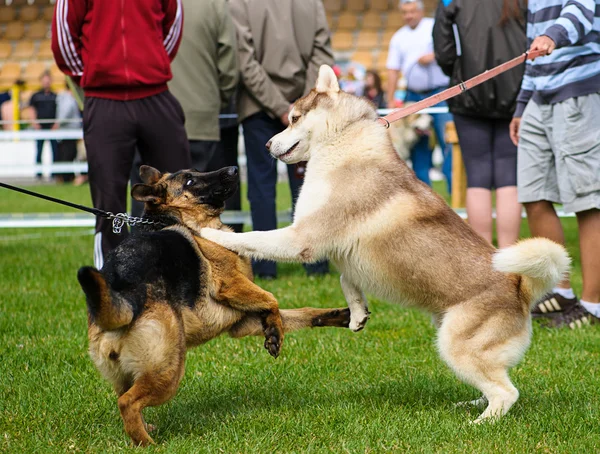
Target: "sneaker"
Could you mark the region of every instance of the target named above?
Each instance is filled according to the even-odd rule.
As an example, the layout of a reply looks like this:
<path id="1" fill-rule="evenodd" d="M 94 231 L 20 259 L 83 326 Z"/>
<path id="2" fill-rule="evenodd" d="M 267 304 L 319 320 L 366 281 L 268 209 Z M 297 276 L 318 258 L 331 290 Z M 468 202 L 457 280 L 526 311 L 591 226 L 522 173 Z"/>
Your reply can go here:
<path id="1" fill-rule="evenodd" d="M 578 300 L 576 297 L 569 299 L 564 297 L 557 293 L 548 293 L 537 303 L 535 305 L 531 311 L 532 317 L 545 317 L 555 315 L 559 313 L 567 311 L 574 307 L 578 306 Z"/>
<path id="2" fill-rule="evenodd" d="M 547 326 L 553 328 L 557 328 L 568 327 L 572 329 L 577 329 L 587 325 L 597 324 L 600 323 L 600 319 L 587 311 L 582 305 L 579 303 L 569 309 L 564 311 L 550 320 Z"/>

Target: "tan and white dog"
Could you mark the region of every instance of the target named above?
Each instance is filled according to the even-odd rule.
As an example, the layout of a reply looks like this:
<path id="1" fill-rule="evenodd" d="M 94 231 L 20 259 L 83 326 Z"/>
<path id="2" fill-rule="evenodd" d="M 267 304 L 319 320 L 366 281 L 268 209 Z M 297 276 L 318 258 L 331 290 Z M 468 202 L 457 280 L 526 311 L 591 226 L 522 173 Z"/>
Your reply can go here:
<path id="1" fill-rule="evenodd" d="M 568 272 L 570 259 L 563 247 L 546 239 L 529 239 L 499 251 L 474 232 L 437 194 L 418 180 L 393 149 L 387 129 L 376 121 L 376 112 L 368 102 L 340 91 L 336 77 L 329 66 L 321 66 L 315 90 L 296 102 L 289 115 L 290 126 L 267 143 L 272 155 L 286 163 L 309 161 L 292 226 L 272 231 L 258 231 L 238 234 L 203 228 L 200 235 L 243 255 L 269 260 L 309 262 L 326 257 L 333 261 L 341 271 L 341 286 L 351 312 L 351 328 L 356 331 L 364 327 L 369 315 L 364 291 L 378 297 L 430 312 L 437 327 L 439 353 L 460 379 L 480 390 L 484 395 L 472 404 L 489 404 L 476 421 L 504 415 L 517 400 L 519 393 L 509 379 L 508 369 L 518 363 L 529 346 L 531 334 L 530 306 Z"/>

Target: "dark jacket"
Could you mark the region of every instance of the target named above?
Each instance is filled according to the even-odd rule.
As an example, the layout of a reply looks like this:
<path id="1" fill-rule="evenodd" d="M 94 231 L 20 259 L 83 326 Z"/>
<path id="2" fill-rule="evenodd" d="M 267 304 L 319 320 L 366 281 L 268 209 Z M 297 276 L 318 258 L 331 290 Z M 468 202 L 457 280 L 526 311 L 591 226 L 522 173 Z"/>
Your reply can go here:
<path id="1" fill-rule="evenodd" d="M 451 85 L 457 84 L 518 56 L 527 50 L 526 21 L 527 8 L 521 1 L 522 20 L 511 19 L 504 24 L 500 25 L 504 0 L 442 0 L 436 12 L 436 20 L 433 31 L 434 49 L 436 60 L 446 75 L 451 76 Z M 516 98 L 519 92 L 525 65 L 521 65 L 447 101 L 451 112 L 456 114 L 495 119 L 511 119 L 516 106 Z M 455 39 L 455 28 L 458 34 L 458 43 Z"/>

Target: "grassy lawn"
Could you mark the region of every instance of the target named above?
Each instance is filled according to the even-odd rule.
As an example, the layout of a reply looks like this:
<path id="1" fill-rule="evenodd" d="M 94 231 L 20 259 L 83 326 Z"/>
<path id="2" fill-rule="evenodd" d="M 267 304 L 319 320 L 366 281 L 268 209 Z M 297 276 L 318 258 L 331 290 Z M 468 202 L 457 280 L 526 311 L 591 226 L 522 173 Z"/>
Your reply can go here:
<path id="1" fill-rule="evenodd" d="M 435 353 L 435 331 L 426 314 L 371 299 L 372 318 L 363 332 L 358 333 L 330 328 L 288 334 L 281 355 L 276 361 L 263 349 L 261 338 L 231 339 L 225 336 L 188 352 L 186 372 L 177 396 L 165 405 L 145 410 L 146 420 L 159 428 L 153 435 L 158 444 L 149 452 L 258 452 L 304 453 L 309 452 L 379 452 L 502 453 L 549 452 L 580 453 L 600 452 L 600 330 L 594 327 L 576 332 L 548 330 L 535 324 L 532 347 L 511 375 L 522 396 L 508 415 L 497 424 L 469 425 L 479 412 L 475 409 L 455 408 L 453 403 L 479 397 L 476 390 L 459 382 Z M 0 452 L 95 452 L 134 451 L 123 429 L 114 394 L 95 369 L 87 355 L 85 300 L 75 277 L 78 267 L 92 264 L 93 239 L 88 229 L 0 230 Z M 278 280 L 258 283 L 275 294 L 283 308 L 308 306 L 345 307 L 337 273 L 321 278 L 307 278 L 300 265 L 281 265 Z M 65 207 L 0 190 L 0 212 L 69 211 Z M 564 219 L 568 248 L 575 261 L 573 280 L 576 292 L 581 292 L 581 277 L 575 219 Z M 79 188 L 46 186 L 33 189 L 89 205 L 88 187 Z M 280 210 L 290 205 L 287 190 L 280 191 Z M 524 222 L 522 235 L 529 235 Z"/>

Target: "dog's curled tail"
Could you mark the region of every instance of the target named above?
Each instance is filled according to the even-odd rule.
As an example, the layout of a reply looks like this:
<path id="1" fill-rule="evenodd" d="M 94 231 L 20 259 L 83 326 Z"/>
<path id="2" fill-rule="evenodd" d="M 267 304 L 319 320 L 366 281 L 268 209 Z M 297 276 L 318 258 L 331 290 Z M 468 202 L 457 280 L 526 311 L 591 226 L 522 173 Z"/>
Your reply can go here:
<path id="1" fill-rule="evenodd" d="M 532 296 L 531 304 L 535 304 L 540 298 L 554 287 L 559 282 L 566 277 L 570 268 L 571 260 L 564 247 L 550 240 L 543 238 L 533 238 L 520 241 L 514 245 L 498 251 L 493 255 L 493 266 L 498 272 L 513 273 L 521 275 Z"/>
<path id="2" fill-rule="evenodd" d="M 130 324 L 133 318 L 133 312 L 131 307 L 126 301 L 116 302 L 114 299 L 103 275 L 100 271 L 92 267 L 83 267 L 79 269 L 77 277 L 82 288 L 86 296 L 87 307 L 91 322 L 92 322 L 104 330 L 113 330 Z"/>

